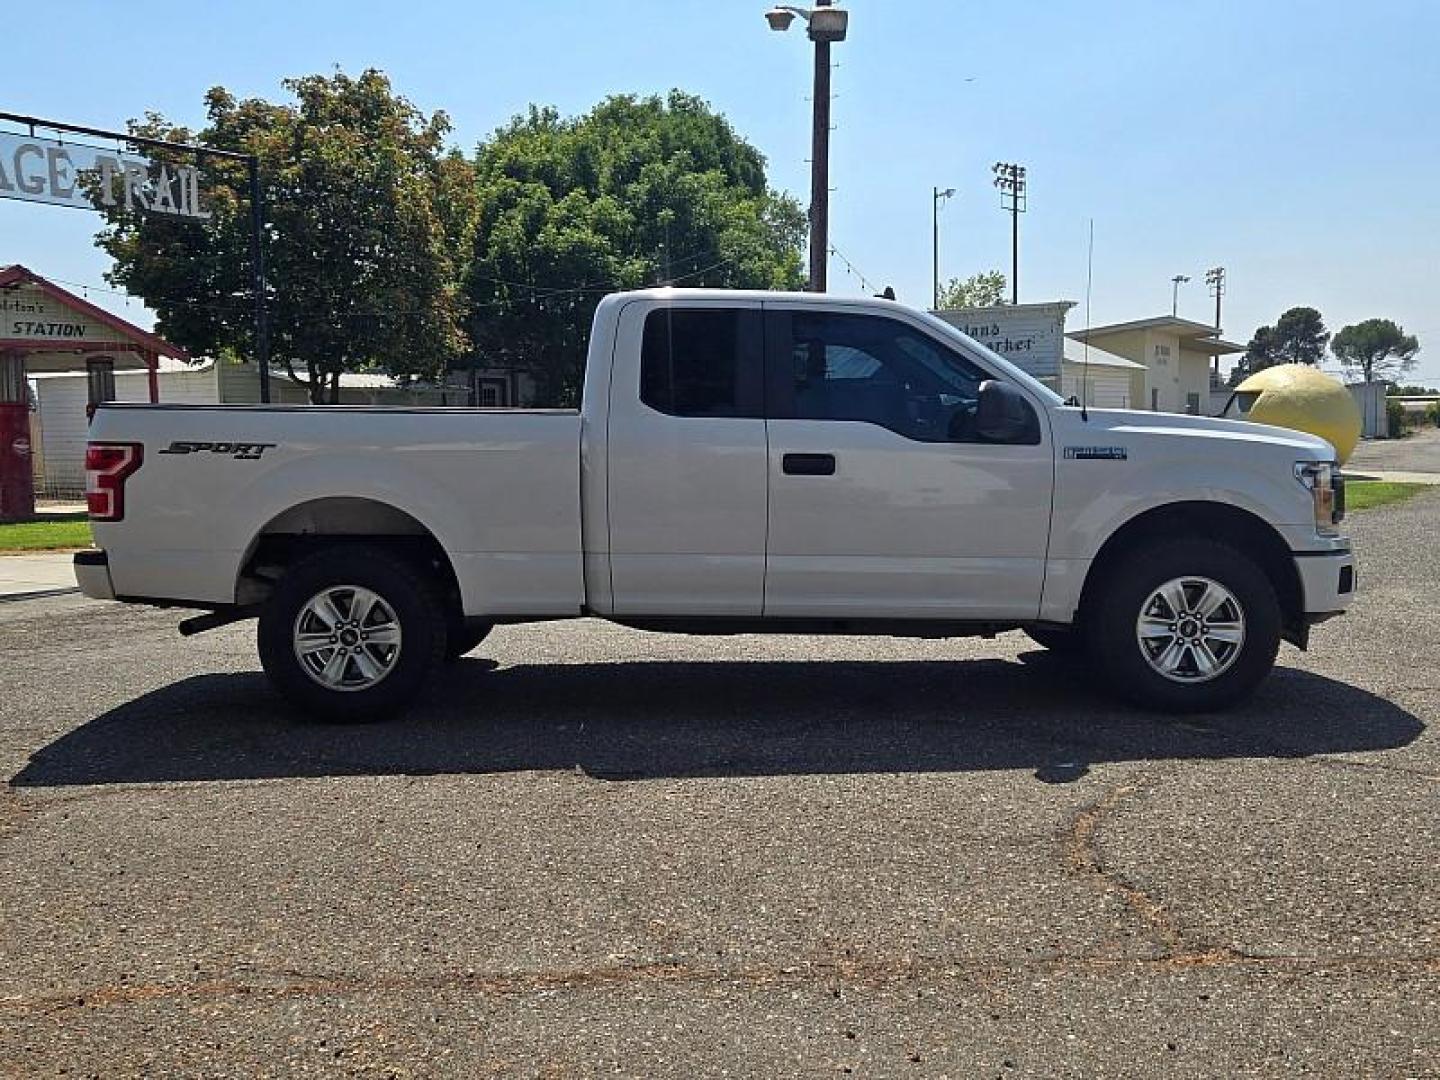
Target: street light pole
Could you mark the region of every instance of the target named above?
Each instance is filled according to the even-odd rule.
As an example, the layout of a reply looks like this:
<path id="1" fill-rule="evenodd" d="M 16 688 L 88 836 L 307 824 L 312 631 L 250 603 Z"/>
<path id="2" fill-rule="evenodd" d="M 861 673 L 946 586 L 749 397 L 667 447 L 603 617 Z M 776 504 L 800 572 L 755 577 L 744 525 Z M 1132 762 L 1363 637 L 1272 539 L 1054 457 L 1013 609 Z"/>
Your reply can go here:
<path id="1" fill-rule="evenodd" d="M 938 221 L 938 213 L 941 203 L 955 194 L 955 188 L 940 189 L 935 186 L 932 190 L 933 197 L 932 210 L 933 251 L 933 305 L 932 310 L 939 310 L 940 302 L 939 236 Z"/>
<path id="2" fill-rule="evenodd" d="M 771 30 L 786 31 L 797 16 L 806 21 L 808 36 L 815 43 L 812 127 L 809 273 L 809 290 L 824 293 L 827 282 L 828 239 L 829 149 L 831 81 L 830 44 L 846 39 L 849 12 L 833 6 L 833 0 L 815 0 L 816 7 L 808 9 L 779 4 L 765 14 Z"/>
<path id="3" fill-rule="evenodd" d="M 1183 275 L 1175 275 L 1172 279 L 1172 318 L 1178 315 L 1178 289 L 1180 284 L 1190 282 L 1189 276 Z"/>

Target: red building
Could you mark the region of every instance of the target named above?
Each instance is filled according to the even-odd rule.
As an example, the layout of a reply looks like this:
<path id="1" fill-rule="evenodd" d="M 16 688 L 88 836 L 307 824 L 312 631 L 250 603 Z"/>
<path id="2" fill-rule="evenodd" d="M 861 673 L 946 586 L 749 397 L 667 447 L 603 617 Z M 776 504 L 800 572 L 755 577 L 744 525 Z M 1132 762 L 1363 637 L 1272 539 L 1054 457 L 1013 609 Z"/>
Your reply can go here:
<path id="1" fill-rule="evenodd" d="M 90 404 L 114 398 L 114 373 L 118 370 L 149 370 L 149 400 L 159 401 L 158 364 L 161 355 L 186 360 L 185 351 L 23 268 L 16 265 L 0 268 L 0 521 L 24 520 L 34 514 L 34 492 L 30 456 L 30 404 L 27 389 L 27 372 L 84 371 L 88 374 Z"/>

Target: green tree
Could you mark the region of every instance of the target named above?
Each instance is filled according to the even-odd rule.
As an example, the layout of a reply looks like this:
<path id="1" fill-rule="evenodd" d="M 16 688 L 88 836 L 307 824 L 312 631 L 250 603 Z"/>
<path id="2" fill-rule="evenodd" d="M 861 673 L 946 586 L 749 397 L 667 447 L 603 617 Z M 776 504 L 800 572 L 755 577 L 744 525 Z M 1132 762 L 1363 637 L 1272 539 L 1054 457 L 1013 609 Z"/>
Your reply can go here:
<path id="1" fill-rule="evenodd" d="M 564 119 L 553 108 L 535 108 L 499 130 L 477 153 L 479 220 L 466 289 L 472 310 L 470 333 L 482 361 L 531 371 L 544 403 L 572 404 L 578 397 L 590 322 L 598 301 L 606 291 L 671 283 L 680 286 L 799 289 L 805 216 L 796 202 L 767 188 L 763 156 L 737 135 L 727 120 L 696 98 L 674 90 L 666 97 L 612 96 L 581 117 Z"/>
<path id="2" fill-rule="evenodd" d="M 1324 358 L 1330 335 L 1319 312 L 1311 307 L 1294 307 L 1284 312 L 1275 325 L 1273 340 L 1279 363 L 1297 363 L 1318 366 Z"/>
<path id="3" fill-rule="evenodd" d="M 1307 307 L 1294 307 L 1284 312 L 1273 326 L 1265 325 L 1256 329 L 1241 359 L 1229 374 L 1229 385 L 1235 386 L 1254 373 L 1279 364 L 1300 363 L 1318 366 L 1324 358 L 1330 335 L 1318 310 Z"/>
<path id="4" fill-rule="evenodd" d="M 1004 304 L 1008 284 L 1006 275 L 1002 271 L 994 270 L 975 274 L 965 279 L 954 278 L 941 286 L 939 309 L 948 309 L 995 306 Z"/>
<path id="5" fill-rule="evenodd" d="M 1349 372 L 1356 373 L 1366 382 L 1382 379 L 1392 381 L 1411 370 L 1415 365 L 1420 346 L 1416 336 L 1406 334 L 1400 326 L 1388 319 L 1371 319 L 1344 327 L 1335 337 L 1332 346 L 1335 355 Z"/>
<path id="6" fill-rule="evenodd" d="M 268 318 L 273 359 L 304 385 L 315 403 L 337 400 L 341 371 L 376 370 L 399 376 L 436 377 L 464 348 L 459 285 L 476 207 L 472 166 L 459 152 L 445 150 L 449 119 L 441 112 L 426 116 L 393 91 L 385 74 L 369 69 L 358 77 L 318 75 L 284 81 L 294 102 L 241 101 L 219 86 L 206 94 L 208 126 L 195 134 L 152 113 L 130 128 L 136 134 L 258 154 L 265 199 L 265 248 Z M 205 203 L 214 216 L 204 225 L 112 209 L 96 242 L 116 260 L 108 278 L 144 299 L 157 313 L 157 331 L 198 355 L 253 352 L 248 190 L 243 163 L 205 160 Z"/>
<path id="7" fill-rule="evenodd" d="M 1232 387 L 1237 386 L 1252 374 L 1285 361 L 1280 357 L 1275 328 L 1271 326 L 1261 326 L 1256 329 L 1251 338 L 1244 353 L 1231 371 L 1229 377 L 1229 383 Z"/>

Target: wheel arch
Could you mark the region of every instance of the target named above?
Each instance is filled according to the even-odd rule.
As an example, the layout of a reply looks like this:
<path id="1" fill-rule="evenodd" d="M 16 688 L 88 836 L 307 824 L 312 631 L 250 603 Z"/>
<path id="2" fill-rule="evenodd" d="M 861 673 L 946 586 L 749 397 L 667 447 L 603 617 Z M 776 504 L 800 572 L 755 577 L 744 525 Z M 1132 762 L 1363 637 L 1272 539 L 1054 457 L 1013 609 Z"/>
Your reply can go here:
<path id="1" fill-rule="evenodd" d="M 462 609 L 459 580 L 448 553 L 434 531 L 412 513 L 379 499 L 357 496 L 324 496 L 301 501 L 272 516 L 252 538 L 240 562 L 236 584 L 236 602 L 242 604 L 262 603 L 285 568 L 324 545 L 352 542 L 378 543 L 404 554 L 412 562 L 433 572 L 439 580 L 447 606 L 457 613 Z"/>
<path id="2" fill-rule="evenodd" d="M 1081 617 L 1106 579 L 1137 548 L 1156 539 L 1171 537 L 1208 539 L 1227 544 L 1252 557 L 1272 583 L 1281 608 L 1285 639 L 1303 647 L 1306 630 L 1302 584 L 1293 556 L 1280 533 L 1265 520 L 1247 509 L 1219 502 L 1201 500 L 1166 504 L 1143 511 L 1116 528 L 1101 546 L 1086 575 L 1079 606 Z"/>

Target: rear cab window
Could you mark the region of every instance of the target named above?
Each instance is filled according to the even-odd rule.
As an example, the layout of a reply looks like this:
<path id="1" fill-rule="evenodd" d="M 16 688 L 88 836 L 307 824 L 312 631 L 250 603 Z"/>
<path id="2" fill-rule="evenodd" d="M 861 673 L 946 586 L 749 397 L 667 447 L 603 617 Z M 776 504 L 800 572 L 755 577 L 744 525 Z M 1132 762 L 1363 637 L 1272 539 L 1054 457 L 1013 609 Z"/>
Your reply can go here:
<path id="1" fill-rule="evenodd" d="M 649 408 L 676 417 L 763 418 L 763 334 L 760 310 L 717 307 L 665 307 L 652 310 L 646 317 L 643 333 L 639 398 Z"/>

